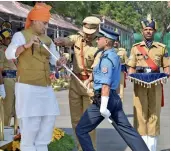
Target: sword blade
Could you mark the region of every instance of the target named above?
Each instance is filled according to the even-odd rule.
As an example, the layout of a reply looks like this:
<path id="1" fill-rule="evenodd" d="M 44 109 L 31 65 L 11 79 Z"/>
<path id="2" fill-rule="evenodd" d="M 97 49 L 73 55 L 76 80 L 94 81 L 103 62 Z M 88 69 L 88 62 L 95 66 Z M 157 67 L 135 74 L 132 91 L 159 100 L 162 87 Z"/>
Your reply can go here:
<path id="1" fill-rule="evenodd" d="M 75 77 L 84 88 L 88 91 L 90 91 L 88 87 L 86 87 L 82 81 L 75 75 L 76 74 L 72 72 L 67 66 L 63 64 L 62 66 Z M 50 50 L 44 43 L 40 41 L 41 45 L 53 56 L 56 60 L 57 62 L 58 59 Z"/>

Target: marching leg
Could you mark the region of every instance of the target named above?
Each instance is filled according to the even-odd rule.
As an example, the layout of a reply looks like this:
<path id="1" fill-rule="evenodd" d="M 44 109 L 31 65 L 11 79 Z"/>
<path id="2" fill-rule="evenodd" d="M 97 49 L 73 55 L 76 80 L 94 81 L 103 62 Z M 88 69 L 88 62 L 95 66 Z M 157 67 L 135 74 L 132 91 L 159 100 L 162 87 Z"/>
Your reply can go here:
<path id="1" fill-rule="evenodd" d="M 132 150 L 133 151 L 149 151 L 145 143 L 139 134 L 132 126 L 129 122 L 122 108 L 122 103 L 118 95 L 117 95 L 115 91 L 111 96 L 108 106 L 111 112 L 111 117 L 115 123 L 113 124 L 112 124 L 119 133 L 124 140 L 127 144 Z"/>
<path id="2" fill-rule="evenodd" d="M 95 151 L 95 148 L 94 150 L 93 146 L 90 135 L 89 136 L 89 132 L 90 132 L 96 128 L 101 122 L 104 118 L 101 115 L 98 107 L 94 104 L 92 104 L 85 112 L 81 118 L 76 128 L 76 134 L 83 150 L 84 151 Z"/>
<path id="3" fill-rule="evenodd" d="M 122 111 L 124 110 L 122 110 L 118 111 L 115 115 L 113 114 L 112 113 L 112 117 L 116 123 L 121 133 L 123 138 L 126 142 L 128 146 L 133 150 L 131 151 L 149 151 L 145 143 L 141 137 L 136 130 L 132 127 L 127 118 L 124 112 Z"/>

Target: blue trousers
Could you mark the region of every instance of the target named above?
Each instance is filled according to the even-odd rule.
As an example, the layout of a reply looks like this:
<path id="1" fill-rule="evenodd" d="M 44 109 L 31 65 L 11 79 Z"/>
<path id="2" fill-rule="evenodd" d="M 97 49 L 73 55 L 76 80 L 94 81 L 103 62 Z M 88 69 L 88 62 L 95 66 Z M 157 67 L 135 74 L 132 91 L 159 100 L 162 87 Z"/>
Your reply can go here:
<path id="1" fill-rule="evenodd" d="M 127 144 L 132 150 L 133 151 L 149 151 L 145 143 L 137 131 L 132 127 L 127 118 L 122 108 L 122 103 L 120 99 L 120 98 L 116 92 L 112 90 L 110 93 L 108 105 L 108 109 L 109 109 L 111 113 L 111 117 L 116 124 L 115 127 L 116 129 Z M 84 113 L 79 122 L 76 128 L 76 134 L 83 150 L 84 151 L 95 151 L 95 149 L 93 147 L 91 139 L 89 135 L 89 131 L 90 132 L 96 128 L 104 119 L 100 112 L 99 106 L 95 104 L 92 104 Z"/>

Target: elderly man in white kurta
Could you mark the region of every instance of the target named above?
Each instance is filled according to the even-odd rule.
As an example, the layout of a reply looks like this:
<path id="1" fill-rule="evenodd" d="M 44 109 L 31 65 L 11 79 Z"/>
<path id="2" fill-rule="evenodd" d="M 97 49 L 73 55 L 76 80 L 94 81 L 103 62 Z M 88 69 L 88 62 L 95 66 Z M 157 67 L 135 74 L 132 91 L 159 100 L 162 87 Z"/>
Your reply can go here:
<path id="1" fill-rule="evenodd" d="M 45 35 L 45 31 L 47 27 L 48 22 L 50 18 L 50 14 L 49 11 L 51 7 L 43 3 L 37 3 L 28 15 L 25 26 L 25 30 L 15 33 L 12 39 L 11 43 L 5 52 L 7 59 L 17 59 L 18 61 L 17 82 L 15 86 L 16 104 L 16 113 L 18 118 L 21 131 L 21 151 L 49 151 L 47 146 L 50 142 L 52 137 L 53 129 L 55 122 L 56 116 L 60 114 L 55 94 L 52 88 L 49 76 L 50 72 L 49 62 L 55 65 L 56 61 L 52 57 L 48 51 L 38 44 L 39 39 L 47 45 L 52 53 L 54 53 L 59 59 L 59 54 L 56 50 L 55 45 L 49 37 Z M 64 64 L 64 60 L 60 58 L 58 61 Z"/>

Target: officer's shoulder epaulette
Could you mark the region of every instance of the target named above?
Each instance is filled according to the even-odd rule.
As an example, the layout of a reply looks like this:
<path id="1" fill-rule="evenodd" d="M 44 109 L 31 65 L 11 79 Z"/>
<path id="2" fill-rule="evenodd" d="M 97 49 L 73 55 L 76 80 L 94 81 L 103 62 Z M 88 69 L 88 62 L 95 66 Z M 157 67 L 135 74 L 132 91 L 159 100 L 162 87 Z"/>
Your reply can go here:
<path id="1" fill-rule="evenodd" d="M 103 54 L 101 58 L 102 60 L 104 58 L 110 61 L 113 67 L 114 67 L 114 64 L 112 60 L 114 59 L 110 56 L 113 56 L 109 54 L 111 53 L 107 54 Z"/>
<path id="2" fill-rule="evenodd" d="M 133 47 L 139 45 L 141 42 L 137 43 L 136 42 L 133 46 Z"/>
<path id="3" fill-rule="evenodd" d="M 107 58 L 108 56 L 108 54 L 104 54 L 103 53 L 102 58 Z"/>
<path id="4" fill-rule="evenodd" d="M 99 49 L 95 52 L 94 57 L 95 59 L 96 57 L 99 53 L 103 52 L 104 51 Z"/>
<path id="5" fill-rule="evenodd" d="M 115 57 L 119 57 L 115 51 L 115 50 L 111 51 L 109 53 L 105 54 L 106 56 L 104 57 L 111 59 L 112 61 Z"/>
<path id="6" fill-rule="evenodd" d="M 84 33 L 80 31 L 76 34 L 82 37 L 84 36 Z"/>
<path id="7" fill-rule="evenodd" d="M 119 51 L 126 51 L 126 49 L 124 48 L 119 48 Z"/>
<path id="8" fill-rule="evenodd" d="M 165 48 L 167 46 L 164 44 L 159 42 L 155 42 L 157 45 L 162 47 Z"/>

